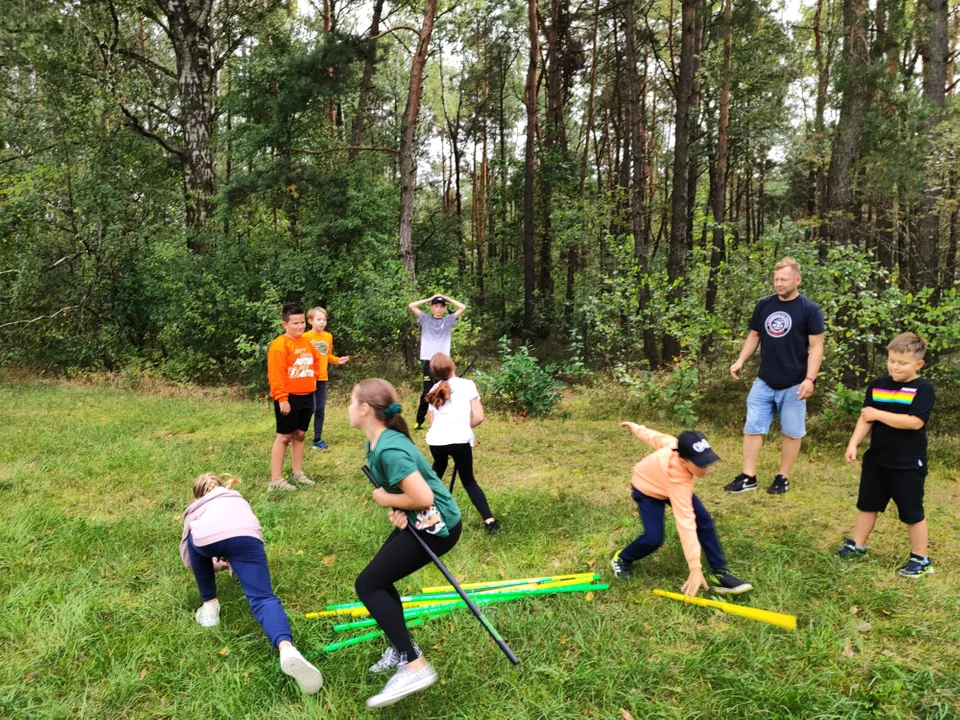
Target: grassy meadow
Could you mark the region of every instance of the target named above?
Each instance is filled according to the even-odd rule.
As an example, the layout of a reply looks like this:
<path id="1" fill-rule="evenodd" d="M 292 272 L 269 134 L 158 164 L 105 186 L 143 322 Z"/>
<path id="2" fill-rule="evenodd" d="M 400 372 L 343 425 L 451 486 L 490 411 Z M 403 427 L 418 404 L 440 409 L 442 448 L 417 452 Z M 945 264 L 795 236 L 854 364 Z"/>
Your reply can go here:
<path id="1" fill-rule="evenodd" d="M 445 560 L 462 582 L 596 570 L 612 588 L 587 602 L 581 593 L 488 607 L 486 613 L 522 661 L 513 668 L 466 610 L 413 630 L 441 677 L 436 686 L 377 713 L 384 718 L 960 718 L 960 438 L 934 434 L 926 502 L 936 574 L 916 582 L 894 575 L 910 548 L 894 512 L 880 518 L 867 559 L 843 564 L 830 555 L 852 531 L 859 467 L 843 463 L 843 433 L 814 432 L 794 470 L 788 495 L 725 495 L 721 487 L 737 473 L 745 386 L 731 387 L 730 402 L 709 412 L 701 425 L 725 462 L 697 491 L 714 515 L 733 572 L 757 588 L 737 602 L 799 616 L 797 633 L 655 597 L 652 588 L 678 589 L 687 571 L 671 517 L 663 549 L 639 564 L 628 583 L 614 580 L 608 559 L 642 530 L 629 494 L 630 468 L 648 450 L 615 422 L 627 418 L 672 432 L 682 429 L 633 415 L 615 398 L 596 393 L 570 398 L 557 418 L 519 421 L 493 414 L 479 430 L 475 469 L 504 531 L 490 539 L 459 484 L 456 496 L 466 518 L 463 539 Z M 354 718 L 370 716 L 364 699 L 380 690 L 385 678 L 366 673 L 383 641 L 323 654 L 320 647 L 339 638 L 326 620 L 306 620 L 303 613 L 354 599 L 353 580 L 391 529 L 362 474 L 363 436 L 347 425 L 344 397 L 334 394 L 327 409 L 328 453 L 308 450 L 304 468 L 319 484 L 290 494 L 267 494 L 268 456 L 274 435 L 273 412 L 265 401 L 234 400 L 212 391 L 139 392 L 106 385 L 23 383 L 6 376 L 0 395 L 0 717 L 81 718 Z M 220 574 L 221 626 L 205 630 L 192 620 L 200 596 L 177 551 L 192 478 L 206 470 L 234 473 L 262 524 L 275 587 L 290 616 L 297 645 L 325 674 L 322 692 L 306 698 L 279 669 L 277 657 L 250 613 L 236 580 Z M 411 577 L 403 592 L 443 582 L 432 566 Z M 761 459 L 761 486 L 777 471 L 778 447 L 769 445 Z M 414 397 L 403 403 L 412 416 Z"/>

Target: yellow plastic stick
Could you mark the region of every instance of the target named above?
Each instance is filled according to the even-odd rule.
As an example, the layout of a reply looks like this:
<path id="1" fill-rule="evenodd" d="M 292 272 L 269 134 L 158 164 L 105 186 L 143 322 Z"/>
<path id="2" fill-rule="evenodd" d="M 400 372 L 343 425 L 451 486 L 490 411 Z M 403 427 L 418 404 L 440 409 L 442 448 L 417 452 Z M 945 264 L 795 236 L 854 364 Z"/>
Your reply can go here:
<path id="1" fill-rule="evenodd" d="M 798 620 L 795 616 L 723 602 L 696 597 L 688 597 L 682 594 L 670 592 L 658 589 L 653 589 L 654 594 L 675 600 L 705 607 L 710 607 L 718 609 L 726 613 L 743 617 L 791 630 L 796 630 Z"/>
<path id="2" fill-rule="evenodd" d="M 471 589 L 501 587 L 509 585 L 534 583 L 557 582 L 576 579 L 580 582 L 585 582 L 589 579 L 596 579 L 600 577 L 594 573 L 578 573 L 545 577 L 533 578 L 509 579 L 474 583 L 462 584 L 461 587 L 466 590 Z M 451 585 L 442 586 L 426 587 L 420 591 L 424 594 L 448 592 L 454 590 Z"/>

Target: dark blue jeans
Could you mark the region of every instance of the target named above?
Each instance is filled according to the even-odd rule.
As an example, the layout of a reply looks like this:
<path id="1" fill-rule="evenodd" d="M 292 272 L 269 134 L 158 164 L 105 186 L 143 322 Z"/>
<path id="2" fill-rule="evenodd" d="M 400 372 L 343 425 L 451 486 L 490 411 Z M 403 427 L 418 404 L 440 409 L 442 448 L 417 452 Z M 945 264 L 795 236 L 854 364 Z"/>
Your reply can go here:
<path id="1" fill-rule="evenodd" d="M 632 496 L 636 503 L 645 532 L 618 554 L 621 560 L 628 563 L 637 561 L 656 551 L 663 544 L 664 534 L 664 510 L 669 501 L 652 498 L 633 488 Z M 714 573 L 726 572 L 727 564 L 711 516 L 697 496 L 693 495 L 692 502 L 695 513 L 698 539 L 710 566 Z"/>
<path id="2" fill-rule="evenodd" d="M 314 442 L 320 441 L 322 438 L 323 427 L 325 418 L 325 408 L 327 397 L 327 391 L 328 381 L 317 381 L 317 386 L 314 395 Z"/>
<path id="3" fill-rule="evenodd" d="M 292 635 L 288 619 L 281 603 L 273 591 L 263 543 L 257 538 L 248 536 L 231 538 L 200 547 L 195 546 L 191 534 L 187 539 L 191 565 L 201 597 L 206 602 L 217 597 L 215 577 L 212 558 L 217 557 L 227 560 L 239 581 L 254 616 L 261 625 L 274 647 L 284 640 L 292 642 Z"/>

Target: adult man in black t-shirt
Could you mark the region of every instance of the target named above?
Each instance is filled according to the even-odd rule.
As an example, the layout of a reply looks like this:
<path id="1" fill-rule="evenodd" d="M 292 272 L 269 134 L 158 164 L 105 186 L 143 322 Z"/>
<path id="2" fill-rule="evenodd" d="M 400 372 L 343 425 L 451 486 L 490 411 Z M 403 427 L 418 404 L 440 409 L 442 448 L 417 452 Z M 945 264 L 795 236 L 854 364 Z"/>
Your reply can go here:
<path id="1" fill-rule="evenodd" d="M 768 490 L 769 494 L 783 494 L 789 489 L 789 474 L 797 458 L 805 431 L 806 399 L 813 394 L 815 381 L 823 358 L 824 342 L 824 323 L 820 307 L 797 291 L 802 280 L 799 263 L 793 258 L 787 256 L 774 267 L 774 288 L 777 294 L 761 299 L 756 305 L 750 324 L 750 330 L 738 359 L 730 368 L 730 374 L 737 379 L 746 360 L 760 347 L 761 355 L 759 372 L 747 398 L 747 418 L 744 429 L 743 470 L 724 490 L 739 493 L 757 489 L 756 467 L 763 440 L 775 416 L 779 416 L 783 437 L 779 472 Z"/>

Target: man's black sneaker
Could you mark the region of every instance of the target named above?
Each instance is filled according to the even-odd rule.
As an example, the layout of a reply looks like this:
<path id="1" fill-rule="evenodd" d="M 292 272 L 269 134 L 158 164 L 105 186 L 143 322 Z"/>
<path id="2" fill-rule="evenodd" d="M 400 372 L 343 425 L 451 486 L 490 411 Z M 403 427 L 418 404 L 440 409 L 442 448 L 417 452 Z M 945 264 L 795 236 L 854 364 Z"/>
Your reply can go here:
<path id="1" fill-rule="evenodd" d="M 712 587 L 713 591 L 719 594 L 727 594 L 738 595 L 749 591 L 753 589 L 752 585 L 739 579 L 727 572 L 715 573 L 717 583 Z"/>
<path id="2" fill-rule="evenodd" d="M 846 539 L 843 545 L 835 554 L 836 557 L 844 559 L 855 557 L 863 557 L 866 553 L 866 548 L 858 547 L 853 539 Z"/>
<path id="3" fill-rule="evenodd" d="M 621 580 L 628 580 L 632 575 L 632 564 L 621 560 L 618 554 L 613 557 L 611 561 L 611 566 L 616 577 Z"/>
<path id="4" fill-rule="evenodd" d="M 767 490 L 768 494 L 774 495 L 783 494 L 787 492 L 789 488 L 789 481 L 787 477 L 778 474 L 771 485 Z"/>
<path id="5" fill-rule="evenodd" d="M 743 473 L 741 473 L 730 483 L 723 487 L 725 491 L 733 493 L 739 493 L 756 490 L 758 486 L 756 477 L 751 477 Z"/>
<path id="6" fill-rule="evenodd" d="M 934 570 L 929 558 L 922 558 L 912 552 L 907 563 L 898 569 L 898 575 L 906 577 L 918 577 L 928 574 L 933 574 Z"/>
<path id="7" fill-rule="evenodd" d="M 491 536 L 497 535 L 500 531 L 500 527 L 498 522 L 495 520 L 491 523 L 486 523 L 485 526 L 487 533 Z"/>

